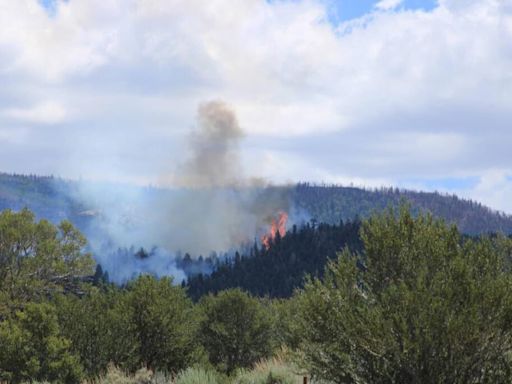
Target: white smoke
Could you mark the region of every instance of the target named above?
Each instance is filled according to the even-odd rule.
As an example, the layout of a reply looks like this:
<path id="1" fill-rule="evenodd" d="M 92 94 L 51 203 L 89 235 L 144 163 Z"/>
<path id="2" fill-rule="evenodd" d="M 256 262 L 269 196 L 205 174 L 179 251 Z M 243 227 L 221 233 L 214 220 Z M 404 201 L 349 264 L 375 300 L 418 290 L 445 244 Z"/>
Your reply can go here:
<path id="1" fill-rule="evenodd" d="M 83 203 L 87 210 L 82 213 L 92 215 L 86 232 L 97 260 L 108 273 L 112 280 L 122 282 L 140 273 L 151 273 L 157 275 L 173 275 L 179 283 L 185 277 L 173 261 L 177 251 L 189 252 L 193 257 L 209 255 L 213 251 L 221 253 L 259 240 L 260 235 L 266 230 L 272 217 L 280 210 L 289 211 L 288 189 L 284 187 L 266 187 L 254 182 L 255 178 L 247 176 L 242 169 L 239 153 L 244 134 L 232 109 L 222 101 L 213 101 L 199 105 L 196 125 L 189 137 L 189 152 L 184 162 L 177 166 L 172 176 L 173 188 L 167 189 L 145 188 L 116 184 L 80 183 L 75 198 Z M 158 247 L 145 259 L 134 258 L 129 252 L 118 252 L 117 248 L 151 249 Z"/>

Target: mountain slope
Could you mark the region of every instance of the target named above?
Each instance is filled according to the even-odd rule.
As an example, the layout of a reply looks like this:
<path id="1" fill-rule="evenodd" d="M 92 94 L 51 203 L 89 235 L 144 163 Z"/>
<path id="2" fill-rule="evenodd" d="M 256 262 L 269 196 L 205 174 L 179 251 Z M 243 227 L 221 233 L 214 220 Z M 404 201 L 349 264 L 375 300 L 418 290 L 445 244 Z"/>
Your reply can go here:
<path id="1" fill-rule="evenodd" d="M 512 235 L 512 216 L 495 211 L 477 202 L 435 192 L 419 192 L 389 188 L 369 189 L 331 185 L 316 185 L 305 183 L 300 183 L 294 186 L 267 188 L 269 195 L 279 190 L 280 194 L 287 196 L 291 207 L 295 211 L 303 213 L 306 221 L 312 220 L 318 223 L 336 224 L 341 220 L 347 221 L 358 217 L 363 218 L 391 206 L 397 207 L 401 201 L 408 201 L 414 211 L 430 212 L 436 217 L 457 225 L 461 233 L 474 234 L 493 232 L 502 232 Z M 67 218 L 80 228 L 85 229 L 92 219 L 89 215 L 96 207 L 79 200 L 77 192 L 79 182 L 50 177 L 15 175 L 0 173 L 0 210 L 9 208 L 16 210 L 27 207 L 34 211 L 39 218 L 46 218 L 54 222 Z M 151 188 L 144 189 L 151 194 Z"/>
<path id="2" fill-rule="evenodd" d="M 298 208 L 308 212 L 311 218 L 319 222 L 336 223 L 340 220 L 349 220 L 357 216 L 364 218 L 389 206 L 398 207 L 403 200 L 410 203 L 413 211 L 430 212 L 434 217 L 441 218 L 451 224 L 456 224 L 461 232 L 471 235 L 492 232 L 512 233 L 512 216 L 491 209 L 477 202 L 459 198 L 454 195 L 441 194 L 437 192 L 419 192 L 392 188 L 370 189 L 336 186 L 323 186 L 301 183 L 292 189 L 292 198 Z"/>

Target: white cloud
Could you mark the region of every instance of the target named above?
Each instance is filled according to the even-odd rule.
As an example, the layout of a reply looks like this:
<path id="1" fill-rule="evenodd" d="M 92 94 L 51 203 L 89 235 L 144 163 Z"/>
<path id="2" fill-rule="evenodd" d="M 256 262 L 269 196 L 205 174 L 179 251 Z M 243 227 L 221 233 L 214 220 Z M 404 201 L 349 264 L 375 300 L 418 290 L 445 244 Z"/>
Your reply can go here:
<path id="1" fill-rule="evenodd" d="M 474 188 L 461 192 L 466 195 L 487 205 L 493 207 L 497 207 L 502 211 L 510 213 L 512 210 L 512 175 L 508 169 L 508 171 L 498 170 L 491 170 L 484 173 L 479 182 Z"/>
<path id="2" fill-rule="evenodd" d="M 512 119 L 512 9 L 509 1 L 489 0 L 441 0 L 438 7 L 429 12 L 397 9 L 401 1 L 383 0 L 376 7 L 389 10 L 333 26 L 328 21 L 325 1 L 315 0 L 269 2 L 262 0 L 231 1 L 223 0 L 81 0 L 59 1 L 57 14 L 50 18 L 35 0 L 3 1 L 0 17 L 0 126 L 2 132 L 18 121 L 27 129 L 25 146 L 18 143 L 17 151 L 28 151 L 19 167 L 42 169 L 35 155 L 54 154 L 44 164 L 49 174 L 63 172 L 72 177 L 75 163 L 83 176 L 108 174 L 131 180 L 157 179 L 183 156 L 183 141 L 194 123 L 196 104 L 207 99 L 225 99 L 238 111 L 240 123 L 249 135 L 243 154 L 257 163 L 256 155 L 268 150 L 278 159 L 285 157 L 279 179 L 312 177 L 333 180 L 397 181 L 407 179 L 468 176 L 481 177 L 496 168 L 511 175 L 509 147 L 512 141 L 509 123 Z M 37 124 L 66 123 L 60 130 L 37 130 Z M 12 162 L 12 151 L 0 153 L 1 164 Z M 489 199 L 496 208 L 508 207 L 501 199 Z M 300 167 L 289 165 L 300 158 Z M 473 192 L 483 199 L 486 192 Z"/>
<path id="3" fill-rule="evenodd" d="M 7 109 L 3 111 L 4 115 L 13 119 L 27 122 L 45 124 L 54 124 L 63 122 L 66 119 L 67 113 L 64 107 L 60 103 L 53 101 L 47 101 L 29 108 L 17 108 Z"/>
<path id="4" fill-rule="evenodd" d="M 382 0 L 375 4 L 375 8 L 381 10 L 389 10 L 393 9 L 397 7 L 403 3 L 403 0 Z"/>
<path id="5" fill-rule="evenodd" d="M 50 18 L 36 0 L 21 0 L 12 2 L 3 2 L 0 17 L 0 45 L 11 47 L 14 51 L 16 56 L 14 61 L 6 68 L 10 73 L 17 70 L 24 71 L 26 76 L 41 78 L 48 81 L 57 81 L 70 74 L 90 71 L 104 63 L 106 60 L 111 39 L 110 31 L 97 22 L 97 18 L 105 7 L 100 6 L 100 2 L 91 2 L 90 7 L 83 7 L 80 0 L 71 4 L 59 1 L 59 14 L 54 18 Z"/>
<path id="6" fill-rule="evenodd" d="M 299 181 L 321 182 L 334 184 L 351 185 L 365 187 L 379 187 L 392 185 L 392 180 L 381 177 L 360 177 L 350 172 L 335 173 L 320 166 L 313 166 L 299 154 L 283 151 L 264 150 L 252 152 L 248 155 L 250 162 L 246 165 L 250 170 L 252 174 L 260 178 L 273 180 L 279 183 L 291 183 Z"/>

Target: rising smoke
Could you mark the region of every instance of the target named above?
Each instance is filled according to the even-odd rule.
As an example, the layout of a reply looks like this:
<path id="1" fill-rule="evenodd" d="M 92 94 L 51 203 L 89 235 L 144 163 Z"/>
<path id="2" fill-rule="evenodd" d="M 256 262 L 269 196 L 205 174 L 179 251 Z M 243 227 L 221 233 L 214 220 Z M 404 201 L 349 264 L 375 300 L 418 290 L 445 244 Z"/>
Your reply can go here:
<path id="1" fill-rule="evenodd" d="M 198 109 L 197 122 L 188 139 L 188 155 L 183 163 L 177 166 L 172 177 L 173 189 L 155 189 L 84 184 L 78 191 L 78 198 L 85 202 L 89 212 L 96 212 L 87 232 L 98 262 L 108 270 L 110 277 L 119 282 L 143 272 L 159 275 L 170 274 L 181 280 L 183 273 L 176 268 L 173 257 L 178 251 L 189 253 L 193 256 L 208 255 L 212 252 L 227 252 L 243 245 L 259 241 L 278 211 L 290 212 L 288 188 L 263 186 L 244 173 L 240 159 L 241 144 L 244 134 L 232 109 L 222 101 L 211 101 L 200 105 Z M 144 260 L 127 259 L 127 253 L 114 251 L 118 248 L 141 247 L 148 249 L 156 247 L 160 250 Z"/>
<path id="2" fill-rule="evenodd" d="M 198 125 L 196 131 L 192 132 L 189 139 L 190 156 L 186 162 L 178 168 L 175 184 L 187 187 L 198 188 L 213 188 L 231 187 L 245 182 L 239 156 L 240 142 L 244 135 L 234 112 L 224 103 L 220 101 L 212 101 L 200 105 L 198 109 Z"/>

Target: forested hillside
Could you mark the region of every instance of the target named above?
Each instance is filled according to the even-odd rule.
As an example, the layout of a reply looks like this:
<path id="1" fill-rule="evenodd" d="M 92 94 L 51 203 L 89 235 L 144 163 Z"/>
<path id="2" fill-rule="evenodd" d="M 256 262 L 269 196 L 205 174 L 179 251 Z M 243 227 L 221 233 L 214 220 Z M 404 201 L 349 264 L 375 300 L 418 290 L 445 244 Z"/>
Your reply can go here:
<path id="1" fill-rule="evenodd" d="M 191 275 L 188 280 L 187 287 L 190 296 L 196 299 L 209 293 L 215 293 L 225 289 L 238 287 L 256 296 L 283 297 L 290 297 L 295 289 L 303 286 L 305 275 L 320 276 L 328 260 L 336 258 L 337 253 L 348 247 L 352 252 L 361 251 L 362 245 L 359 233 L 361 222 L 350 222 L 345 223 L 312 225 L 308 224 L 300 228 L 294 227 L 282 238 L 278 235 L 268 248 L 255 246 L 247 253 L 236 252 L 235 256 L 217 264 L 212 274 L 201 274 Z"/>
<path id="2" fill-rule="evenodd" d="M 318 222 L 337 223 L 340 219 L 347 220 L 352 219 L 357 216 L 365 218 L 390 206 L 397 207 L 404 201 L 408 202 L 415 213 L 419 211 L 432 213 L 434 217 L 441 218 L 451 224 L 456 224 L 460 231 L 467 234 L 476 234 L 494 232 L 512 233 L 512 216 L 492 210 L 478 202 L 462 199 L 454 195 L 448 195 L 435 192 L 419 192 L 393 188 L 367 189 L 329 185 L 314 185 L 306 183 L 300 183 L 291 189 L 292 199 L 298 208 L 307 211 L 312 218 Z"/>
<path id="3" fill-rule="evenodd" d="M 391 188 L 369 189 L 331 185 L 316 185 L 305 183 L 300 183 L 293 186 L 267 188 L 263 193 L 275 194 L 276 189 L 289 200 L 290 208 L 303 215 L 306 221 L 312 220 L 321 223 L 337 224 L 342 220 L 351 220 L 356 217 L 365 218 L 390 206 L 398 207 L 403 200 L 411 204 L 413 212 L 424 211 L 457 225 L 461 232 L 469 234 L 496 232 L 512 233 L 512 216 L 497 212 L 477 202 L 461 199 L 456 196 L 437 193 L 408 191 Z M 66 218 L 85 231 L 91 219 L 91 212 L 98 208 L 81 199 L 81 195 L 76 193 L 78 182 L 49 177 L 14 175 L 0 173 L 0 210 L 8 208 L 18 210 L 26 206 L 32 210 L 38 218 L 45 218 L 55 223 Z M 151 188 L 145 188 L 146 195 L 151 193 Z M 166 191 L 159 190 L 160 195 Z"/>
<path id="4" fill-rule="evenodd" d="M 87 224 L 88 218 L 84 204 L 73 197 L 73 190 L 76 186 L 76 182 L 68 181 L 50 176 L 22 175 L 0 173 L 0 211 L 6 209 L 10 209 L 18 211 L 26 207 L 30 209 L 37 217 L 46 219 L 54 223 L 57 223 L 64 219 L 68 219 L 83 230 Z"/>

